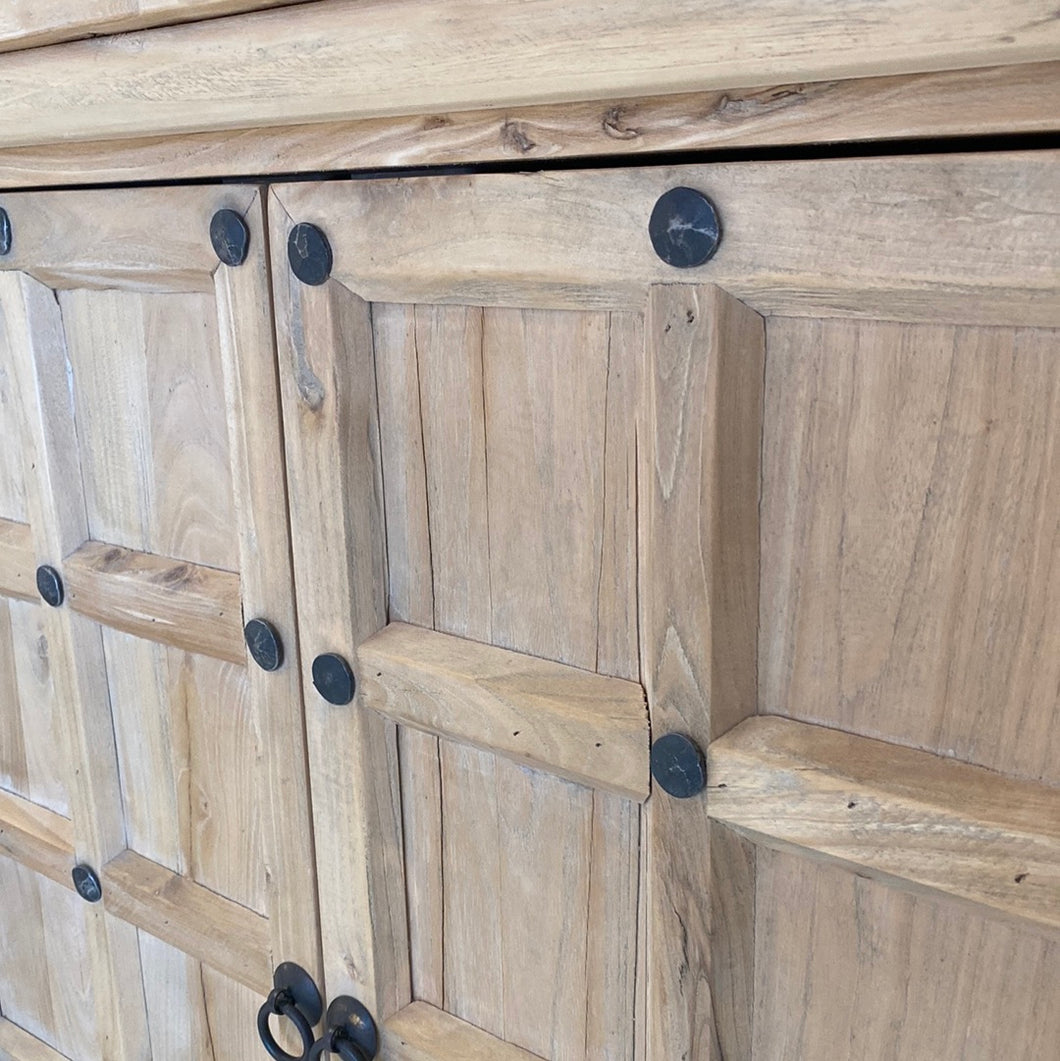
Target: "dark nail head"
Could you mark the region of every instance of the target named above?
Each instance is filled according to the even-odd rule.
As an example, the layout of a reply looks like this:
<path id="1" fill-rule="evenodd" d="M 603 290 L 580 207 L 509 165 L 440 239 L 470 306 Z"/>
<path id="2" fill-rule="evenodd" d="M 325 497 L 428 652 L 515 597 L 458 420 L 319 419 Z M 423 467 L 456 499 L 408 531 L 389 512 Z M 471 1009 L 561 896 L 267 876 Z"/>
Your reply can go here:
<path id="1" fill-rule="evenodd" d="M 715 207 L 711 200 L 701 192 L 685 187 L 677 187 L 665 192 L 656 203 L 649 221 L 649 234 L 653 247 L 662 261 L 676 268 L 692 268 L 703 264 L 715 254 L 721 239 L 720 221 Z"/>
<path id="2" fill-rule="evenodd" d="M 80 897 L 86 901 L 92 903 L 99 902 L 102 897 L 102 891 L 99 877 L 91 867 L 80 863 L 72 869 L 72 878 L 75 889 Z"/>
<path id="3" fill-rule="evenodd" d="M 64 602 L 64 589 L 61 577 L 55 568 L 47 565 L 41 565 L 36 572 L 36 584 L 40 595 L 45 602 L 52 607 L 58 607 Z"/>
<path id="4" fill-rule="evenodd" d="M 676 798 L 689 798 L 702 792 L 706 785 L 706 766 L 703 753 L 695 742 L 683 734 L 666 734 L 654 742 L 651 749 L 650 762 L 652 776 L 664 791 Z"/>
<path id="5" fill-rule="evenodd" d="M 256 618 L 250 620 L 246 625 L 244 631 L 247 646 L 253 660 L 265 671 L 275 671 L 283 664 L 283 646 L 277 631 L 267 620 Z"/>
<path id="6" fill-rule="evenodd" d="M 210 234 L 211 242 L 219 260 L 224 264 L 233 267 L 243 264 L 248 255 L 250 238 L 249 229 L 244 219 L 236 212 L 230 209 L 221 209 L 214 214 L 210 224 Z"/>
<path id="7" fill-rule="evenodd" d="M 311 223 L 299 223 L 294 226 L 290 233 L 288 243 L 288 258 L 293 273 L 303 283 L 313 286 L 318 286 L 326 282 L 331 273 L 333 262 L 332 252 L 328 239 L 321 229 Z"/>
<path id="8" fill-rule="evenodd" d="M 353 700 L 355 691 L 355 679 L 349 665 L 344 658 L 336 654 L 328 653 L 316 657 L 312 665 L 312 675 L 313 685 L 325 700 L 339 706 L 348 704 Z"/>

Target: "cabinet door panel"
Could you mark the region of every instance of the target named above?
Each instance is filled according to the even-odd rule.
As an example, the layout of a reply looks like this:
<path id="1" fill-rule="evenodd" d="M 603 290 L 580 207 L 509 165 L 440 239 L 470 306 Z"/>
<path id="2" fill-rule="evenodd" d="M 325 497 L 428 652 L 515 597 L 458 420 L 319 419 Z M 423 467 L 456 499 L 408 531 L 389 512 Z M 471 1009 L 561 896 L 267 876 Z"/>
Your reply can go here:
<path id="1" fill-rule="evenodd" d="M 305 653 L 339 652 L 355 666 L 356 702 L 327 708 L 307 682 L 309 742 L 330 765 L 313 772 L 316 830 L 348 837 L 345 847 L 318 850 L 328 990 L 357 992 L 382 1017 L 387 1057 L 441 1060 L 465 1056 L 667 1059 L 896 1056 L 886 1027 L 906 1027 L 902 1057 L 991 1058 L 997 1043 L 971 1018 L 963 1041 L 937 1010 L 942 984 L 961 1013 L 1016 1011 L 1056 978 L 1053 934 L 1060 877 L 1060 800 L 1049 772 L 1057 633 L 1051 620 L 1055 378 L 1048 352 L 1058 323 L 1057 156 L 1055 152 L 394 179 L 274 187 L 271 213 L 280 361 L 298 586 Z M 642 685 L 653 739 L 675 731 L 695 739 L 720 781 L 692 800 L 628 786 L 617 769 L 570 768 L 593 710 L 559 687 L 566 669 Z M 720 249 L 707 263 L 680 271 L 653 254 L 648 220 L 662 193 L 683 185 L 711 195 L 722 216 Z M 299 223 L 315 224 L 331 242 L 331 275 L 319 288 L 300 284 L 288 267 L 288 236 Z M 963 886 L 961 867 L 975 857 L 1000 865 L 1021 898 L 986 900 Z M 951 968 L 926 960 L 933 910 L 971 941 Z M 1003 949 L 1014 978 L 969 981 L 963 963 Z M 833 763 L 829 734 L 798 719 L 848 730 L 850 756 Z M 1045 1057 L 1039 1032 L 1011 1030 L 1017 1056 Z M 1004 782 L 950 757 L 1003 771 Z"/>
<path id="2" fill-rule="evenodd" d="M 4 1009 L 9 1021 L 74 1058 L 223 1057 L 257 1057 L 256 1009 L 270 989 L 273 964 L 292 959 L 318 974 L 319 948 L 274 360 L 269 314 L 262 203 L 254 188 L 168 190 L 5 196 L 15 239 L 0 280 L 5 329 L 5 372 L 18 394 L 24 506 L 10 511 L 28 523 L 29 542 L 19 540 L 27 584 L 40 562 L 58 569 L 65 591 L 60 608 L 14 601 L 4 606 L 25 625 L 20 609 L 34 609 L 48 654 L 13 651 L 17 697 L 4 706 L 5 726 L 15 733 L 21 711 L 22 770 L 26 791 L 14 790 L 7 805 L 20 861 L 70 888 L 74 862 L 89 864 L 101 881 L 102 901 L 92 906 L 67 893 L 85 927 L 83 971 L 95 1002 L 95 1028 L 76 1046 Z M 67 805 L 49 793 L 26 719 L 46 727 L 49 712 L 32 710 L 51 685 L 64 712 L 55 772 L 72 786 Z M 269 674 L 251 662 L 242 639 L 243 620 L 259 616 L 271 621 L 288 647 L 285 666 Z M 242 265 L 221 265 L 210 241 L 211 217 L 223 207 L 240 214 L 250 243 Z M 41 805 L 70 814 L 69 828 L 33 809 Z M 4 962 L 3 983 L 18 974 Z"/>

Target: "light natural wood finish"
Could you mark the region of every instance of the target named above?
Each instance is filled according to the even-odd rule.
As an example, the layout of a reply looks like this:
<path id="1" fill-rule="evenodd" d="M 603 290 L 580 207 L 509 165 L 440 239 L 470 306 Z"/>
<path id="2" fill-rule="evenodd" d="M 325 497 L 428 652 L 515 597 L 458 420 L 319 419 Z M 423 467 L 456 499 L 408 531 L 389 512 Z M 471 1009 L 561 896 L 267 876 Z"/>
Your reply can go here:
<path id="1" fill-rule="evenodd" d="M 311 684 L 311 661 L 321 653 L 336 652 L 352 663 L 358 644 L 386 625 L 387 581 L 372 329 L 369 306 L 334 282 L 318 288 L 299 284 L 287 266 L 287 236 L 292 223 L 274 189 L 269 206 L 276 315 L 295 579 L 299 598 L 298 619 L 315 833 L 320 847 L 317 868 L 326 994 L 355 994 L 382 1020 L 410 1002 L 409 956 L 401 826 L 396 727 L 375 713 L 327 704 Z"/>
<path id="2" fill-rule="evenodd" d="M 39 600 L 34 576 L 35 568 L 32 529 L 26 524 L 0 518 L 0 595 L 30 601 Z"/>
<path id="3" fill-rule="evenodd" d="M 295 3 L 300 0 L 13 0 L 0 13 L 0 52 L 39 47 L 48 44 L 105 34 L 126 33 L 154 26 L 187 22 Z"/>
<path id="4" fill-rule="evenodd" d="M 74 845 L 72 824 L 69 819 L 12 793 L 0 790 L 0 851 L 37 872 L 66 887 L 72 887 L 71 871 L 74 864 Z"/>
<path id="5" fill-rule="evenodd" d="M 1060 568 L 1054 560 L 1060 535 L 1060 376 L 1055 333 L 1027 329 L 914 327 L 890 323 L 774 319 L 770 321 L 764 445 L 760 684 L 762 710 L 918 747 L 1023 778 L 1060 786 Z M 1055 242 L 1050 253 L 1057 276 L 1060 269 Z"/>
<path id="6" fill-rule="evenodd" d="M 1029 133 L 1056 130 L 1060 125 L 1055 100 L 1060 88 L 1060 63 L 1054 62 L 845 80 L 837 80 L 637 98 L 612 98 L 591 102 L 321 123 L 94 142 L 70 142 L 0 149 L 0 188 L 136 180 L 304 173 L 389 167 L 628 155 L 632 163 L 642 153 L 907 138 Z"/>
<path id="7" fill-rule="evenodd" d="M 88 538 L 85 499 L 82 491 L 72 401 L 67 374 L 68 359 L 59 308 L 53 293 L 32 278 L 12 271 L 0 273 L 0 295 L 9 349 L 16 352 L 14 374 L 22 400 L 22 436 L 28 516 L 34 530 L 37 559 L 55 564 Z M 60 745 L 67 764 L 76 857 L 98 868 L 125 847 L 113 729 L 109 710 L 102 643 L 98 627 L 66 608 L 44 610 L 42 619 L 48 644 L 52 646 L 51 673 L 63 728 Z M 84 915 L 101 1050 L 116 1061 L 136 1061 L 146 1050 L 146 1025 L 135 930 L 92 907 Z"/>
<path id="8" fill-rule="evenodd" d="M 322 972 L 309 779 L 285 485 L 282 432 L 263 200 L 257 196 L 244 215 L 251 235 L 248 261 L 237 267 L 218 266 L 215 276 L 233 483 L 239 530 L 239 562 L 243 620 L 264 616 L 277 630 L 286 656 L 280 671 L 269 673 L 250 663 L 247 678 L 263 749 L 270 752 L 265 761 L 262 822 L 272 954 L 276 961 L 296 961 L 320 983 Z"/>
<path id="9" fill-rule="evenodd" d="M 713 282 L 764 314 L 867 317 L 917 321 L 1054 326 L 1060 324 L 1060 292 L 1054 249 L 1060 238 L 1060 182 L 1056 181 L 1057 152 L 909 157 L 470 176 L 353 182 L 336 191 L 334 185 L 297 184 L 284 196 L 290 210 L 302 220 L 325 219 L 338 198 L 342 203 L 343 232 L 334 234 L 335 275 L 366 299 L 556 307 L 641 308 L 651 283 Z M 677 184 L 700 188 L 716 202 L 725 235 L 712 261 L 679 275 L 656 257 L 647 236 L 648 219 L 660 194 Z"/>
<path id="10" fill-rule="evenodd" d="M 710 746 L 710 815 L 767 847 L 798 850 L 914 891 L 927 891 L 962 899 L 1004 916 L 1023 919 L 1060 937 L 1060 789 L 1009 779 L 986 770 L 928 753 L 787 719 L 763 717 L 748 720 Z"/>
<path id="11" fill-rule="evenodd" d="M 70 606 L 76 611 L 110 627 L 189 651 L 244 665 L 248 657 L 242 630 L 240 574 L 205 567 L 100 542 L 87 542 L 65 560 L 62 570 Z"/>
<path id="12" fill-rule="evenodd" d="M 382 1028 L 381 1047 L 384 1056 L 393 1061 L 541 1061 L 537 1056 L 501 1040 L 427 1003 L 416 1001 L 389 1019 Z"/>
<path id="13" fill-rule="evenodd" d="M 648 796 L 648 718 L 640 685 L 401 623 L 393 623 L 358 647 L 362 705 L 384 714 L 398 722 L 480 748 L 583 784 L 642 801 Z"/>
<path id="14" fill-rule="evenodd" d="M 765 329 L 758 315 L 716 287 L 674 285 L 651 289 L 646 328 L 644 405 L 638 432 L 641 563 L 640 573 L 642 670 L 651 714 L 653 740 L 672 732 L 685 733 L 705 750 L 713 738 L 756 710 L 759 449 Z M 711 895 L 703 886 L 710 873 L 708 799 L 674 800 L 656 787 L 646 809 L 646 885 L 640 913 L 646 920 L 646 952 L 640 968 L 647 992 L 646 1061 L 729 1055 L 734 1046 L 723 1034 L 747 1042 L 751 1015 L 730 1002 L 724 1023 L 714 1011 L 711 990 Z M 738 979 L 750 973 L 721 971 L 721 976 Z"/>
<path id="15" fill-rule="evenodd" d="M 0 70 L 6 101 L 0 112 L 0 143 L 12 145 L 307 122 L 690 91 L 1055 60 L 1060 34 L 1048 0 L 942 0 L 927 12 L 905 0 L 889 0 L 867 9 L 861 0 L 835 0 L 826 23 L 795 0 L 771 0 L 767 7 L 747 8 L 714 0 L 672 0 L 648 10 L 633 0 L 615 0 L 605 8 L 556 0 L 531 0 L 515 5 L 498 0 L 466 0 L 455 13 L 447 0 L 409 0 L 396 11 L 391 3 L 338 0 L 301 6 L 294 20 L 284 10 L 145 32 L 134 37 L 78 42 L 3 56 Z"/>
<path id="16" fill-rule="evenodd" d="M 105 906 L 107 911 L 166 941 L 264 996 L 271 990 L 272 970 L 267 919 L 236 903 L 131 851 L 126 851 L 105 865 L 101 874 Z"/>
<path id="17" fill-rule="evenodd" d="M 1060 1037 L 1060 1010 L 1055 1003 L 1060 973 L 1060 944 L 996 919 L 975 917 L 959 905 L 903 892 L 833 866 L 762 848 L 758 853 L 757 1014 L 753 1057 L 782 1061 L 834 1058 L 843 1061 L 894 1061 L 900 1057 L 940 1061 L 1043 1061 L 1053 1057 Z"/>
<path id="18" fill-rule="evenodd" d="M 9 1020 L 0 1018 L 0 1060 L 5 1061 L 67 1061 L 67 1058 L 37 1038 L 26 1032 Z"/>

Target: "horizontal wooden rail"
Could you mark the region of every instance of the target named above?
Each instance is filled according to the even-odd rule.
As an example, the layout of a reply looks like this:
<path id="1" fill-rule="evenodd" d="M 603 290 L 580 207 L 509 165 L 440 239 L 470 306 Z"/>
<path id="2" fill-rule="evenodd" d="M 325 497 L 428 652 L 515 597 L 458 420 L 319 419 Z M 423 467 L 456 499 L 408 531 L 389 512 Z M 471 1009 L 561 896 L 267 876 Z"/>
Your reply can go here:
<path id="1" fill-rule="evenodd" d="M 404 0 L 400 3 L 331 0 L 301 5 L 295 14 L 284 9 L 0 55 L 0 144 L 18 145 L 76 139 L 100 139 L 356 118 L 681 92 L 1054 60 L 1060 38 L 1054 0 L 938 0 L 930 5 L 913 5 L 907 0 L 831 0 L 827 20 L 803 0 L 773 0 L 766 6 L 715 0 L 611 0 L 607 4 L 530 0 L 514 3 L 491 0 Z"/>
<path id="2" fill-rule="evenodd" d="M 72 888 L 71 870 L 74 864 L 74 850 L 72 824 L 68 818 L 5 790 L 0 790 L 0 851 L 25 866 L 68 888 Z"/>
<path id="3" fill-rule="evenodd" d="M 759 717 L 745 721 L 709 747 L 709 815 L 757 842 L 842 864 L 909 890 L 928 892 L 967 901 L 982 909 L 1060 933 L 1060 789 L 1007 778 L 987 770 L 914 749 L 781 718 Z"/>
<path id="4" fill-rule="evenodd" d="M 69 1061 L 66 1057 L 41 1040 L 35 1037 L 7 1019 L 0 1017 L 0 1057 L 5 1061 L 9 1058 L 13 1061 Z"/>
<path id="5" fill-rule="evenodd" d="M 0 518 L 0 596 L 29 600 L 38 600 L 35 582 L 36 563 L 31 529 L 28 525 Z"/>
<path id="6" fill-rule="evenodd" d="M 389 1019 L 383 1026 L 381 1040 L 381 1056 L 390 1061 L 540 1061 L 538 1056 L 513 1045 L 424 1002 L 413 1002 Z"/>
<path id="7" fill-rule="evenodd" d="M 417 627 L 395 623 L 363 643 L 358 650 L 358 682 L 363 704 L 399 722 L 489 751 L 587 785 L 643 801 L 649 793 L 649 735 L 647 710 L 642 688 L 638 684 Z"/>
<path id="8" fill-rule="evenodd" d="M 67 559 L 62 570 L 68 599 L 71 608 L 105 625 L 158 642 L 237 663 L 246 663 L 246 649 L 243 635 L 239 575 L 232 573 L 90 540 Z"/>
<path id="9" fill-rule="evenodd" d="M 169 943 L 263 995 L 271 990 L 270 942 L 267 918 L 127 849 L 107 864 L 102 871 L 103 901 L 107 911 L 133 924 L 163 941 Z"/>

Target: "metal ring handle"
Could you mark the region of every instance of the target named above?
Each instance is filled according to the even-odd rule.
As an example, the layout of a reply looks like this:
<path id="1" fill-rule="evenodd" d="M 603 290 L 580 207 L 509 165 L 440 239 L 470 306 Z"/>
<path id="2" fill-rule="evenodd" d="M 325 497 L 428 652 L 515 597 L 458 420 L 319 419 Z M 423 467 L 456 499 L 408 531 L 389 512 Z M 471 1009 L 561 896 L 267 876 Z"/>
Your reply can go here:
<path id="1" fill-rule="evenodd" d="M 340 1029 L 331 1029 L 314 1043 L 306 1061 L 319 1061 L 326 1054 L 336 1054 L 344 1061 L 366 1061 L 364 1054 Z"/>
<path id="2" fill-rule="evenodd" d="M 258 1011 L 257 1026 L 260 1039 L 268 1054 L 276 1061 L 305 1061 L 315 1041 L 309 1021 L 295 1003 L 290 993 L 284 989 L 274 989 Z M 269 1025 L 269 1019 L 273 1014 L 287 1017 L 295 1026 L 302 1040 L 303 1046 L 301 1054 L 293 1055 L 287 1052 L 277 1043 Z"/>

